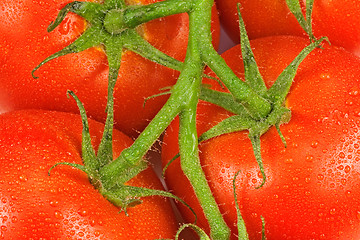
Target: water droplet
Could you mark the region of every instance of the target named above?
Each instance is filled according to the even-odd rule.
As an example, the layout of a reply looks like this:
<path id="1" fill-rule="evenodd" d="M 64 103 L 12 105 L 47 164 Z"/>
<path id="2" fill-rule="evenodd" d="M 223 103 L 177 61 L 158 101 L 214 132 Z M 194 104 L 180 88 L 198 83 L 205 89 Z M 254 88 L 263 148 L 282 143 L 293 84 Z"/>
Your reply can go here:
<path id="1" fill-rule="evenodd" d="M 13 222 L 11 223 L 16 223 L 18 220 L 19 219 L 15 216 L 13 216 L 11 220 Z"/>
<path id="2" fill-rule="evenodd" d="M 336 214 L 336 210 L 337 209 L 333 208 L 331 209 L 330 210 L 330 214 L 332 215 Z"/>
<path id="3" fill-rule="evenodd" d="M 99 237 L 101 233 L 99 233 L 101 232 L 96 230 L 94 233 L 95 237 Z"/>
<path id="4" fill-rule="evenodd" d="M 344 171 L 346 172 L 344 173 L 349 173 L 351 171 L 351 167 L 347 165 L 348 166 L 346 166 Z"/>
<path id="5" fill-rule="evenodd" d="M 349 99 L 345 101 L 345 105 L 350 106 L 354 105 L 353 104 L 353 101 Z"/>
<path id="6" fill-rule="evenodd" d="M 357 96 L 359 93 L 360 92 L 356 89 L 351 89 L 349 93 L 349 95 L 353 96 Z"/>
<path id="7" fill-rule="evenodd" d="M 88 211 L 85 209 L 81 209 L 78 211 L 79 215 L 84 216 L 88 215 Z"/>
<path id="8" fill-rule="evenodd" d="M 49 202 L 50 206 L 54 207 L 58 206 L 59 202 L 56 200 L 52 200 Z"/>
<path id="9" fill-rule="evenodd" d="M 337 168 L 337 169 L 342 170 L 344 169 L 344 166 L 343 165 L 339 165 Z"/>
<path id="10" fill-rule="evenodd" d="M 315 141 L 312 142 L 311 145 L 312 148 L 317 148 L 319 143 L 319 142 L 315 140 Z"/>
<path id="11" fill-rule="evenodd" d="M 27 176 L 23 175 L 20 175 L 19 178 L 21 182 L 26 182 L 28 180 Z"/>
<path id="12" fill-rule="evenodd" d="M 343 178 L 340 180 L 340 181 L 342 185 L 345 185 L 347 180 Z"/>
<path id="13" fill-rule="evenodd" d="M 54 213 L 56 218 L 61 219 L 63 218 L 63 214 L 59 211 L 57 209 Z"/>
<path id="14" fill-rule="evenodd" d="M 306 161 L 308 162 L 312 162 L 314 158 L 312 155 L 308 155 L 307 157 L 306 155 Z"/>
<path id="15" fill-rule="evenodd" d="M 319 181 L 320 180 L 323 180 L 324 179 L 324 175 L 320 174 L 319 173 L 317 177 Z"/>
<path id="16" fill-rule="evenodd" d="M 290 159 L 285 159 L 285 163 L 291 164 L 293 161 L 293 159 L 289 158 Z"/>
<path id="17" fill-rule="evenodd" d="M 330 77 L 329 73 L 321 73 L 320 76 L 320 78 L 324 80 L 329 79 L 330 79 Z"/>
<path id="18" fill-rule="evenodd" d="M 340 152 L 339 155 L 339 157 L 343 159 L 344 157 L 345 159 L 345 153 L 344 152 Z"/>

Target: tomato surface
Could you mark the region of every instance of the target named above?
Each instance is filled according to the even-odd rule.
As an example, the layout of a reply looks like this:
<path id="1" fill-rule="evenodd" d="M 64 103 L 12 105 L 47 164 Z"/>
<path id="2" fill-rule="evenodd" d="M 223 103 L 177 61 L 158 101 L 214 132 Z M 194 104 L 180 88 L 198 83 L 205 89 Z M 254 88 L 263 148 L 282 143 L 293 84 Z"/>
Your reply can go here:
<path id="1" fill-rule="evenodd" d="M 256 189 L 263 180 L 253 153 L 251 144 L 246 131 L 223 135 L 200 143 L 200 160 L 215 198 L 225 219 L 232 231 L 232 239 L 237 239 L 236 216 L 232 183 L 235 173 L 241 171 L 236 181 L 238 202 L 251 240 L 261 239 L 261 215 L 265 220 L 265 230 L 267 239 L 273 240 L 292 239 L 359 239 L 360 233 L 360 190 L 360 103 L 359 99 L 360 79 L 360 60 L 352 54 L 334 46 L 325 45 L 323 49 L 316 49 L 301 63 L 285 104 L 293 112 L 290 122 L 280 127 L 287 143 L 285 148 L 274 126 L 261 137 L 261 151 L 267 180 L 264 186 Z M 308 43 L 308 39 L 291 36 L 279 36 L 252 40 L 251 44 L 260 70 L 268 87 L 272 84 L 282 71 Z M 166 173 L 165 180 L 172 191 L 196 209 L 200 227 L 209 228 L 188 181 L 180 169 L 179 159 L 170 165 Z M 220 107 L 201 101 L 198 105 L 197 123 L 199 135 L 231 114 Z M 167 130 L 164 139 L 162 158 L 163 166 L 178 153 L 177 139 L 178 131 L 178 120 L 175 120 Z M 223 54 L 224 59 L 239 77 L 243 78 L 243 67 L 240 47 L 236 46 Z M 179 206 L 189 222 L 193 221 L 191 214 Z M 217 83 L 205 80 L 216 88 L 221 89 Z"/>
<path id="2" fill-rule="evenodd" d="M 0 239 L 7 239 L 141 239 L 172 238 L 175 234 L 178 226 L 169 200 L 162 197 L 150 197 L 142 198 L 143 203 L 127 210 L 128 216 L 104 198 L 89 182 L 87 175 L 79 170 L 68 166 L 60 165 L 52 170 L 50 177 L 47 172 L 55 164 L 61 162 L 69 162 L 82 164 L 81 155 L 81 118 L 75 114 L 35 110 L 24 110 L 0 115 Z M 134 186 L 162 189 L 162 186 L 155 173 L 149 168 L 131 180 L 127 184 Z M 114 131 L 114 157 L 131 144 L 132 140 L 120 131 Z M 90 121 L 90 131 L 94 146 L 98 146 L 103 130 L 103 125 L 94 121 Z"/>
<path id="3" fill-rule="evenodd" d="M 239 42 L 239 31 L 237 11 L 236 3 L 241 3 L 241 13 L 244 19 L 250 39 L 274 35 L 303 35 L 304 32 L 293 15 L 288 8 L 285 0 L 218 0 L 216 3 L 218 7 L 222 23 L 225 28 L 234 41 Z M 313 30 L 316 37 L 327 36 L 332 44 L 341 46 L 357 55 L 360 55 L 360 2 L 356 0 L 334 0 L 330 1 L 314 0 L 312 19 L 313 19 Z M 300 0 L 300 4 L 305 7 L 305 0 Z"/>
<path id="4" fill-rule="evenodd" d="M 83 52 L 58 58 L 46 64 L 36 72 L 37 79 L 33 79 L 31 73 L 33 69 L 47 57 L 73 42 L 84 30 L 88 24 L 81 18 L 70 13 L 60 25 L 52 32 L 48 33 L 46 29 L 49 24 L 54 21 L 60 9 L 72 1 L 66 0 L 45 1 L 41 0 L 11 0 L 0 2 L 0 14 L 3 19 L 0 24 L 0 62 L 1 66 L 0 75 L 0 108 L 4 111 L 33 108 L 73 112 L 77 113 L 78 109 L 74 102 L 66 98 L 66 90 L 73 90 L 84 104 L 90 116 L 102 123 L 105 119 L 105 113 L 107 90 L 108 62 L 102 48 L 98 47 L 91 48 Z M 156 114 L 168 97 L 162 96 L 148 100 L 144 106 L 145 99 L 161 92 L 162 88 L 172 86 L 176 81 L 178 72 L 151 62 L 130 51 L 124 51 L 118 81 L 115 90 L 115 121 L 116 127 L 128 135 L 135 136 L 141 131 Z M 154 46 L 167 54 L 180 60 L 185 59 L 188 31 L 188 15 L 184 13 L 152 21 L 142 25 L 138 28 L 143 37 Z M 214 45 L 218 45 L 219 35 L 219 22 L 214 8 Z M 128 1 L 133 4 L 149 4 L 159 0 L 142 0 L 140 1 Z"/>

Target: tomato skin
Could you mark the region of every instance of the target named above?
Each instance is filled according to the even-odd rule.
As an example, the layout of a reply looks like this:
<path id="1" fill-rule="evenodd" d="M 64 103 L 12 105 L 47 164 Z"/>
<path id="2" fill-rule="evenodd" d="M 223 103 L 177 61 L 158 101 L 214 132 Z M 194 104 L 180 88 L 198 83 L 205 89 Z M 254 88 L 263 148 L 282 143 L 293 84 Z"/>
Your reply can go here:
<path id="1" fill-rule="evenodd" d="M 262 181 L 261 175 L 253 154 L 251 144 L 246 132 L 238 132 L 217 137 L 200 144 L 200 157 L 202 166 L 216 200 L 225 219 L 232 231 L 232 239 L 236 239 L 236 218 L 232 182 L 236 171 L 242 171 L 236 181 L 238 201 L 251 239 L 261 239 L 261 215 L 265 218 L 266 237 L 271 240 L 294 239 L 358 239 L 360 235 L 359 225 L 360 221 L 359 215 L 360 193 L 359 189 L 360 177 L 359 137 L 360 127 L 358 92 L 360 81 L 355 77 L 360 75 L 360 60 L 348 52 L 333 46 L 326 45 L 323 50 L 317 48 L 301 63 L 286 103 L 293 113 L 289 123 L 281 125 L 281 130 L 287 141 L 286 149 L 274 127 L 261 137 L 262 154 L 267 181 L 262 188 L 256 189 Z M 251 44 L 261 73 L 269 87 L 279 74 L 308 43 L 307 39 L 290 36 L 280 36 L 253 40 Z M 180 169 L 179 160 L 169 165 L 165 180 L 170 189 L 196 210 L 199 217 L 199 225 L 208 229 L 207 224 L 187 180 Z M 231 114 L 223 109 L 208 103 L 200 102 L 198 106 L 197 124 L 199 135 Z M 178 119 L 165 131 L 162 160 L 164 166 L 178 151 L 177 147 Z M 224 59 L 239 77 L 243 77 L 243 69 L 239 45 L 222 54 Z M 186 219 L 192 221 L 191 213 L 179 206 Z M 212 82 L 217 89 L 218 84 Z"/>
<path id="2" fill-rule="evenodd" d="M 169 200 L 162 197 L 151 197 L 143 198 L 143 203 L 133 208 L 128 209 L 129 216 L 109 202 L 90 184 L 86 175 L 81 171 L 68 166 L 60 165 L 52 170 L 48 177 L 48 170 L 55 164 L 61 162 L 71 162 L 81 164 L 81 118 L 75 114 L 34 110 L 25 110 L 0 115 L 0 220 L 1 224 L 0 233 L 0 239 L 135 239 L 173 238 L 178 227 Z M 130 181 L 129 185 L 162 189 L 162 185 L 153 171 L 149 168 Z M 132 143 L 131 139 L 119 131 L 114 131 L 114 156 L 118 156 L 120 151 Z M 94 121 L 90 121 L 90 130 L 94 146 L 98 146 L 104 125 Z"/>
<path id="3" fill-rule="evenodd" d="M 237 11 L 236 3 L 241 3 L 241 12 L 245 22 L 248 34 L 251 39 L 275 35 L 296 35 L 301 36 L 305 34 L 304 32 L 288 8 L 285 0 L 218 0 L 216 3 L 219 10 L 221 20 L 223 25 L 233 40 L 239 43 L 239 31 Z M 355 0 L 337 0 L 327 1 L 315 0 L 312 14 L 314 35 L 317 37 L 327 36 L 332 44 L 341 46 L 359 56 L 360 53 L 360 2 Z M 301 0 L 300 3 L 304 8 L 305 0 Z"/>
<path id="4" fill-rule="evenodd" d="M 35 74 L 39 79 L 33 79 L 30 72 L 47 57 L 73 42 L 84 30 L 86 24 L 84 20 L 74 14 L 68 14 L 63 23 L 50 33 L 46 31 L 47 26 L 55 19 L 60 9 L 72 1 L 68 0 L 43 1 L 39 0 L 10 0 L 0 2 L 0 13 L 4 19 L 0 24 L 0 63 L 2 67 L 0 71 L 0 108 L 4 111 L 33 108 L 71 112 L 77 113 L 78 109 L 75 103 L 66 97 L 66 90 L 73 90 L 84 104 L 90 116 L 99 121 L 104 122 L 106 105 L 108 66 L 107 59 L 102 48 L 92 48 L 80 53 L 68 55 L 54 60 L 42 66 Z M 172 86 L 176 81 L 178 72 L 151 62 L 130 51 L 124 51 L 118 82 L 115 88 L 115 126 L 129 136 L 135 136 L 142 130 L 155 115 L 168 98 L 164 96 L 149 99 L 143 107 L 145 98 L 158 94 L 162 88 Z M 178 14 L 141 25 L 140 30 L 146 40 L 167 54 L 181 60 L 185 59 L 188 31 L 188 14 Z M 214 45 L 218 45 L 219 37 L 219 22 L 214 7 Z M 148 4 L 159 0 L 142 0 L 135 3 Z"/>

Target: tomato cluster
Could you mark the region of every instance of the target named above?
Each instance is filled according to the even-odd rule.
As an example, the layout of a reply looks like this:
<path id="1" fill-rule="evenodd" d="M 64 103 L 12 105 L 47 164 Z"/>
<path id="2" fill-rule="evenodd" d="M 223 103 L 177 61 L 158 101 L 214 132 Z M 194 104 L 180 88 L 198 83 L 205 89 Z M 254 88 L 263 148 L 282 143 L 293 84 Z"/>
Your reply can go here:
<path id="1" fill-rule="evenodd" d="M 74 13 L 84 1 L 69 5 L 71 0 L 7 0 L 0 2 L 0 111 L 0 157 L 0 239 L 167 239 L 176 237 L 179 222 L 168 199 L 158 196 L 135 197 L 123 196 L 128 205 L 119 207 L 108 192 L 123 187 L 117 182 L 109 188 L 102 175 L 97 179 L 84 163 L 88 150 L 84 146 L 87 130 L 95 152 L 102 147 L 109 109 L 108 82 L 111 61 L 105 44 L 55 58 L 36 69 L 44 59 L 72 44 L 92 26 L 85 11 L 82 17 Z M 280 126 L 271 126 L 261 136 L 261 155 L 264 171 L 260 169 L 249 134 L 250 129 L 222 134 L 199 143 L 199 157 L 202 169 L 220 211 L 231 232 L 231 239 L 238 239 L 238 227 L 237 204 L 244 221 L 249 240 L 261 239 L 264 235 L 270 240 L 295 239 L 307 240 L 316 239 L 360 239 L 360 233 L 360 86 L 360 2 L 353 0 L 313 1 L 311 24 L 315 38 L 326 37 L 330 43 L 324 43 L 310 53 L 298 67 L 290 89 L 282 106 L 292 113 Z M 114 127 L 111 150 L 115 162 L 122 152 L 130 148 L 134 141 L 163 107 L 173 90 L 183 66 L 172 69 L 170 65 L 183 64 L 196 53 L 197 38 L 188 43 L 191 31 L 189 15 L 197 1 L 149 0 L 88 0 L 90 8 L 102 4 L 115 5 L 115 14 L 126 14 L 116 8 L 123 4 L 136 7 L 165 2 L 158 5 L 165 17 L 158 17 L 137 26 L 134 31 L 153 47 L 168 55 L 159 61 L 172 61 L 167 67 L 141 56 L 142 51 L 124 43 L 121 54 L 121 65 L 114 90 Z M 283 71 L 309 43 L 308 32 L 303 29 L 288 7 L 289 0 L 216 0 L 212 12 L 212 45 L 218 48 L 220 24 L 235 43 L 239 42 L 239 12 L 244 20 L 254 58 L 268 90 Z M 212 230 L 203 208 L 184 171 L 180 157 L 174 158 L 179 152 L 179 118 L 175 118 L 162 137 L 161 152 L 156 160 L 166 169 L 164 181 L 171 193 L 185 201 L 177 204 L 184 222 L 195 223 L 209 234 Z M 205 100 L 198 100 L 196 116 L 196 129 L 192 136 L 200 136 L 224 120 L 237 114 Z M 241 45 L 236 45 L 220 56 L 240 80 L 245 78 L 249 56 L 242 57 Z M 125 183 L 124 188 L 163 190 L 162 183 L 150 166 Z M 224 93 L 232 92 L 221 83 L 222 79 L 210 66 L 204 69 L 202 87 Z M 80 100 L 89 116 L 89 126 L 85 124 L 84 115 L 78 115 L 80 104 L 65 95 L 70 89 Z M 46 28 L 62 10 L 72 9 L 52 32 L 47 32 Z M 185 6 L 180 14 L 165 16 L 164 8 L 176 5 Z M 298 0 L 304 18 L 312 1 Z M 246 102 L 233 102 L 246 107 Z M 106 160 L 99 168 L 108 166 Z M 189 234 L 184 236 L 186 240 L 193 237 Z M 262 124 L 267 118 L 256 120 Z M 133 169 L 125 170 L 131 175 Z M 143 17 L 135 14 L 134 19 Z"/>

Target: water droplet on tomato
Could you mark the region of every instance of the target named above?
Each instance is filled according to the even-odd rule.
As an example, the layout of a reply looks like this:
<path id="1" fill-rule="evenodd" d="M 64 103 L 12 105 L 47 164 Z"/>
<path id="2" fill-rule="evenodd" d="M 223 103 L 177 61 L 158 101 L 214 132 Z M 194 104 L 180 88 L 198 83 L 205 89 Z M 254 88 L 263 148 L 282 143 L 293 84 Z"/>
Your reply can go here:
<path id="1" fill-rule="evenodd" d="M 49 202 L 50 206 L 54 207 L 58 206 L 59 202 L 56 200 L 52 200 Z"/>
<path id="2" fill-rule="evenodd" d="M 13 223 L 16 223 L 18 220 L 19 219 L 15 216 L 14 215 L 11 219 L 12 224 Z"/>
<path id="3" fill-rule="evenodd" d="M 320 236 L 320 239 L 326 239 L 326 235 L 324 234 L 320 234 L 319 238 Z"/>
<path id="4" fill-rule="evenodd" d="M 21 182 L 26 182 L 28 180 L 27 176 L 23 175 L 21 175 L 20 174 L 19 179 Z"/>
<path id="5" fill-rule="evenodd" d="M 350 106 L 354 105 L 353 104 L 353 101 L 349 99 L 345 101 L 345 105 Z"/>
<path id="6" fill-rule="evenodd" d="M 94 233 L 95 237 L 99 237 L 101 235 L 100 231 L 95 231 Z"/>
<path id="7" fill-rule="evenodd" d="M 306 155 L 306 161 L 308 162 L 312 162 L 314 158 L 312 155 L 308 155 L 307 157 Z"/>
<path id="8" fill-rule="evenodd" d="M 340 181 L 342 185 L 345 185 L 347 180 L 343 178 L 340 180 Z"/>
<path id="9" fill-rule="evenodd" d="M 340 152 L 339 155 L 340 158 L 344 159 L 345 157 L 345 153 L 344 152 Z"/>
<path id="10" fill-rule="evenodd" d="M 348 165 L 347 165 L 344 170 L 346 172 L 344 173 L 349 173 L 351 171 L 351 167 Z"/>
<path id="11" fill-rule="evenodd" d="M 330 79 L 330 77 L 329 73 L 321 73 L 320 76 L 321 79 L 325 80 L 326 79 Z"/>
<path id="12" fill-rule="evenodd" d="M 80 215 L 84 217 L 84 216 L 88 215 L 88 211 L 85 209 L 81 209 L 78 211 L 79 215 Z"/>
<path id="13" fill-rule="evenodd" d="M 319 143 L 319 142 L 315 140 L 315 141 L 312 142 L 311 145 L 312 148 L 317 148 Z"/>
<path id="14" fill-rule="evenodd" d="M 63 219 L 63 215 L 60 211 L 56 210 L 54 213 L 55 217 L 59 219 Z"/>
<path id="15" fill-rule="evenodd" d="M 319 181 L 320 180 L 323 180 L 324 179 L 324 175 L 320 174 L 319 173 L 317 177 Z"/>
<path id="16" fill-rule="evenodd" d="M 330 214 L 332 215 L 336 214 L 336 210 L 337 209 L 333 208 L 331 209 L 330 210 Z"/>
<path id="17" fill-rule="evenodd" d="M 339 165 L 337 168 L 337 169 L 342 170 L 344 169 L 344 166 L 343 165 Z"/>
<path id="18" fill-rule="evenodd" d="M 353 96 L 357 96 L 359 93 L 360 92 L 356 89 L 351 89 L 349 93 L 349 95 Z"/>
<path id="19" fill-rule="evenodd" d="M 289 164 L 293 163 L 293 159 L 289 158 L 287 159 L 285 159 L 285 163 Z"/>

